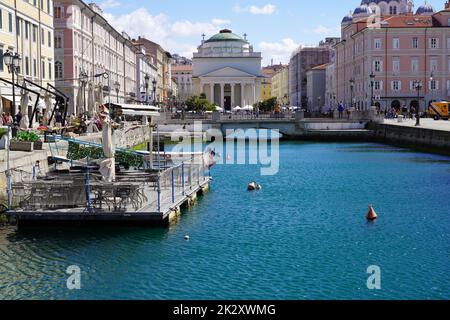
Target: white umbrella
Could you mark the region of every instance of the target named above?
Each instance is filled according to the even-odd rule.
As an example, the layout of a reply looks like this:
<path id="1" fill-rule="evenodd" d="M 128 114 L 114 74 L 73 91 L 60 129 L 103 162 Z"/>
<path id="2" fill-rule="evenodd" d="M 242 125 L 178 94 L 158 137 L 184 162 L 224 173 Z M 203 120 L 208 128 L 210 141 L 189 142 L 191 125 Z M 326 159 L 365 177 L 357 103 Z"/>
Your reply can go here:
<path id="1" fill-rule="evenodd" d="M 240 111 L 243 109 L 239 106 L 236 106 L 236 107 L 231 110 L 233 111 Z"/>
<path id="2" fill-rule="evenodd" d="M 89 83 L 88 96 L 88 109 L 89 115 L 92 117 L 94 115 L 95 109 L 95 103 L 94 90 L 94 86 L 92 82 Z"/>
<path id="3" fill-rule="evenodd" d="M 21 107 L 22 114 L 26 114 L 28 113 L 27 108 L 28 110 L 29 101 L 29 97 L 27 89 L 26 91 L 27 86 L 25 82 L 22 84 L 23 88 L 21 91 L 20 107 Z"/>
<path id="4" fill-rule="evenodd" d="M 247 111 L 253 111 L 254 109 L 254 107 L 249 105 L 248 105 L 243 108 L 242 109 L 242 110 Z"/>
<path id="5" fill-rule="evenodd" d="M 215 106 L 215 110 L 220 112 L 224 111 L 224 109 L 218 106 Z"/>
<path id="6" fill-rule="evenodd" d="M 83 92 L 83 88 L 80 86 L 78 89 L 77 99 L 76 100 L 77 112 L 80 113 L 84 113 L 84 101 Z"/>
<path id="7" fill-rule="evenodd" d="M 3 99 L 1 97 L 2 97 L 1 88 L 0 86 L 0 115 L 3 113 Z"/>
<path id="8" fill-rule="evenodd" d="M 99 170 L 102 175 L 104 180 L 108 182 L 111 182 L 115 180 L 115 150 L 112 135 L 112 129 L 111 122 L 108 116 L 101 118 L 102 124 L 102 141 L 103 153 L 105 158 L 100 164 L 100 170 Z"/>

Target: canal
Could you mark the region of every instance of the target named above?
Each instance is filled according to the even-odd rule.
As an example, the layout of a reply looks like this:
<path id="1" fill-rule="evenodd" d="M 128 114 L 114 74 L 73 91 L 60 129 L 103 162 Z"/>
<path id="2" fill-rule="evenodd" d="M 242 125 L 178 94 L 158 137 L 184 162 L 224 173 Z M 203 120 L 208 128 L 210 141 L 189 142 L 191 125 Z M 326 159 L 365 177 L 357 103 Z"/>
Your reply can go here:
<path id="1" fill-rule="evenodd" d="M 195 207 L 184 214 L 178 223 L 169 228 L 150 228 L 36 229 L 17 231 L 11 227 L 0 228 L 0 299 L 15 299 L 450 299 L 450 158 L 371 143 L 349 144 L 282 142 L 280 146 L 280 172 L 274 176 L 260 176 L 259 165 L 217 165 L 212 172 L 214 179 L 211 190 Z M 81 273 L 81 290 L 68 291 L 66 268 L 72 265 L 80 266 Z M 379 266 L 381 270 L 381 290 L 368 290 L 366 283 L 368 266 Z M 365 220 L 368 203 L 374 205 L 380 217 L 374 224 Z M 256 179 L 264 187 L 260 192 L 246 192 L 247 183 Z M 191 236 L 189 241 L 184 240 L 185 235 Z"/>

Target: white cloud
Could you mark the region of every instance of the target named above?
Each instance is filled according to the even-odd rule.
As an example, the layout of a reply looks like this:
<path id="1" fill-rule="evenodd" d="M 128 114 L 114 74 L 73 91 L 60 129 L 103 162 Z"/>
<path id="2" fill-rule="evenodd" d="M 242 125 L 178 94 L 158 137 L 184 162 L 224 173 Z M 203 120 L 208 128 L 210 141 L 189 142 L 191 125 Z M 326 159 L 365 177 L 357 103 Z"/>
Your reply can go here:
<path id="1" fill-rule="evenodd" d="M 242 7 L 239 5 L 234 6 L 233 9 L 235 12 L 240 13 L 246 12 L 249 13 L 256 15 L 270 15 L 276 12 L 276 6 L 272 4 L 267 4 L 266 6 L 260 7 L 254 5 L 247 7 Z"/>
<path id="2" fill-rule="evenodd" d="M 115 0 L 105 0 L 104 2 L 100 3 L 100 7 L 104 10 L 105 10 L 112 8 L 118 7 L 122 4 L 121 3 Z"/>
<path id="3" fill-rule="evenodd" d="M 192 44 L 192 40 L 187 38 L 195 37 L 199 39 L 196 41 L 200 44 L 201 36 L 204 32 L 208 36 L 215 34 L 223 27 L 231 23 L 229 20 L 215 18 L 210 22 L 196 22 L 187 20 L 170 22 L 169 17 L 164 14 L 152 15 L 146 8 L 141 8 L 132 12 L 116 16 L 105 12 L 104 16 L 113 27 L 120 31 L 124 31 L 133 38 L 140 36 L 145 37 L 159 44 L 165 49 L 172 53 L 177 53 L 190 58 L 196 50 L 196 46 Z"/>
<path id="4" fill-rule="evenodd" d="M 259 43 L 259 48 L 262 52 L 264 58 L 263 65 L 266 65 L 270 63 L 273 58 L 274 64 L 283 63 L 283 64 L 288 63 L 292 52 L 298 48 L 300 44 L 296 43 L 293 39 L 289 38 L 285 38 L 278 42 L 268 42 L 262 41 L 264 42 Z"/>

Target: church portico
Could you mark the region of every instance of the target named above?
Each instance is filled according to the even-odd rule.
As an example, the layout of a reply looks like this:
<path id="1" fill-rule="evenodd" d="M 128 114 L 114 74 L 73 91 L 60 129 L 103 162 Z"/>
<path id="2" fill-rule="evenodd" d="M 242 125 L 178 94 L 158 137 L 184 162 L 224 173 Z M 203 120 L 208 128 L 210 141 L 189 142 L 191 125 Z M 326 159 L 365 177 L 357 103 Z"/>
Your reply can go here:
<path id="1" fill-rule="evenodd" d="M 193 70 L 194 86 L 198 92 L 197 94 L 204 93 L 207 99 L 212 103 L 226 110 L 231 110 L 237 106 L 243 107 L 247 105 L 253 105 L 258 102 L 258 96 L 256 93 L 260 91 L 261 79 L 261 54 L 254 52 L 252 47 L 246 39 L 234 34 L 229 30 L 223 30 L 208 40 L 202 42 L 198 49 L 198 53 L 194 53 L 193 66 Z M 233 48 L 232 53 L 227 49 L 231 47 Z"/>

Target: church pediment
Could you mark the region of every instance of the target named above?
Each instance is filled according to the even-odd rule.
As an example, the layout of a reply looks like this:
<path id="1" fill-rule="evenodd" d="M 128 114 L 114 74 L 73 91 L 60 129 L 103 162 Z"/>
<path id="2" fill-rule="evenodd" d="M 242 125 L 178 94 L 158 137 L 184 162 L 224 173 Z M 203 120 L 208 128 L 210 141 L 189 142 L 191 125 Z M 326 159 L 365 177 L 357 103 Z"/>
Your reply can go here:
<path id="1" fill-rule="evenodd" d="M 230 67 L 226 67 L 211 72 L 200 76 L 203 77 L 257 77 L 254 75 L 235 68 Z"/>

